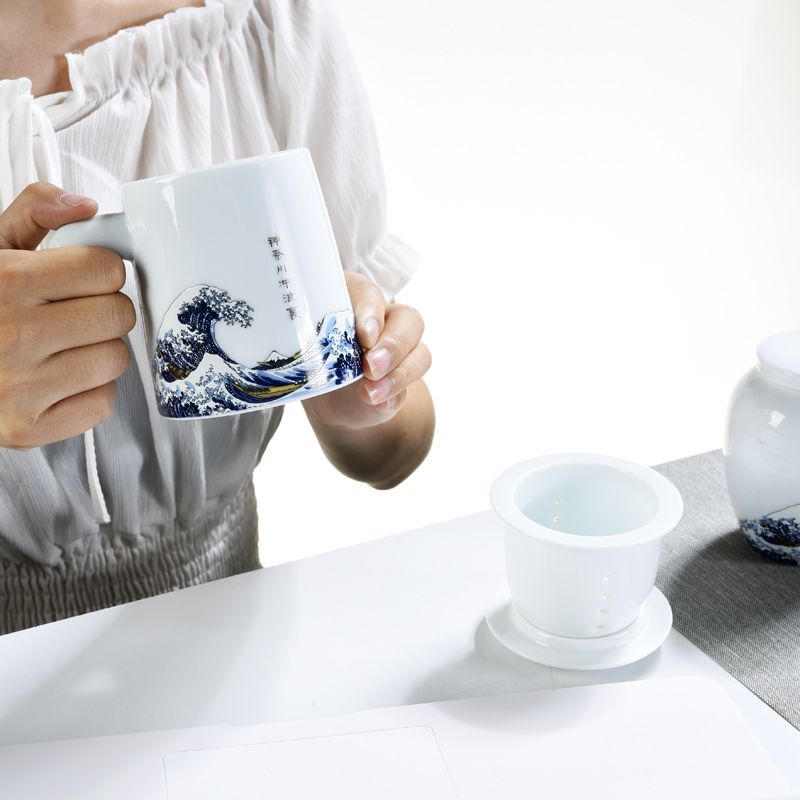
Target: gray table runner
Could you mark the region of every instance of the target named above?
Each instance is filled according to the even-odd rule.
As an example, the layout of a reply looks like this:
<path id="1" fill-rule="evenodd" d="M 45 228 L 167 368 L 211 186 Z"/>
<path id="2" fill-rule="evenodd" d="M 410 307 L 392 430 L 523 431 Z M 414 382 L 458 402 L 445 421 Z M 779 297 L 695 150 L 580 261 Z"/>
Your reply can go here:
<path id="1" fill-rule="evenodd" d="M 683 496 L 685 511 L 679 526 L 665 539 L 656 584 L 670 601 L 674 615 L 674 627 L 796 727 L 800 728 L 800 567 L 771 561 L 758 553 L 749 545 L 740 530 L 728 497 L 721 451 L 716 451 L 657 466 L 657 470 L 673 482 Z"/>

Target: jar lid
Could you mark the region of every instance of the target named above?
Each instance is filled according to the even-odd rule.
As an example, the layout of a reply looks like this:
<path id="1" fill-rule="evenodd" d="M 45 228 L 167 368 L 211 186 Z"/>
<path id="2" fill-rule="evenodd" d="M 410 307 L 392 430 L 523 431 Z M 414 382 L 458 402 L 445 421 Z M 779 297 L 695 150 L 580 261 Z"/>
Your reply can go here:
<path id="1" fill-rule="evenodd" d="M 756 352 L 758 367 L 765 378 L 784 387 L 800 391 L 800 330 L 782 332 L 774 334 L 761 341 L 757 347 Z"/>

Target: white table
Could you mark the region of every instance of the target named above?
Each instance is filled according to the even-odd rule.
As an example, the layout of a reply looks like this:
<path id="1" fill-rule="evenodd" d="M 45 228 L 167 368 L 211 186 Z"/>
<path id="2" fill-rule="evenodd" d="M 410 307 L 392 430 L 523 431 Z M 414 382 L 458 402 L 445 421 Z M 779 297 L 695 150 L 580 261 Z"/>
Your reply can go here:
<path id="1" fill-rule="evenodd" d="M 494 640 L 483 619 L 487 597 L 504 578 L 502 527 L 490 511 L 295 562 L 0 637 L 0 745 L 219 724 L 241 725 L 342 715 L 362 710 L 432 701 L 653 678 L 695 675 L 713 678 L 729 692 L 795 795 L 800 798 L 800 733 L 675 630 L 657 652 L 628 667 L 600 672 L 565 671 L 536 665 L 509 652 Z"/>

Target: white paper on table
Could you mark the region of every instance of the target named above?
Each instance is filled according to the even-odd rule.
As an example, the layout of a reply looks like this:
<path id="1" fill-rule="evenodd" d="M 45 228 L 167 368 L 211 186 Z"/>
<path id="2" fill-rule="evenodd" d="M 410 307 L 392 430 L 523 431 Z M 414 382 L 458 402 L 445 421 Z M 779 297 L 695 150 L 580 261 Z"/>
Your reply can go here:
<path id="1" fill-rule="evenodd" d="M 427 725 L 418 727 L 373 731 L 332 736 L 171 753 L 163 758 L 168 800 L 218 800 L 223 797 L 241 800 L 262 800 L 268 796 L 288 800 L 308 800 L 313 797 L 337 800 L 457 800 L 432 730 Z"/>
<path id="2" fill-rule="evenodd" d="M 294 737 L 315 737 L 291 745 L 305 751 L 307 767 L 312 770 L 315 758 L 328 765 L 348 739 L 330 733 L 352 733 L 378 728 L 393 735 L 368 739 L 372 754 L 360 753 L 353 738 L 347 756 L 349 769 L 366 769 L 369 758 L 395 759 L 413 773 L 418 756 L 423 772 L 440 750 L 458 800 L 485 800 L 491 796 L 511 800 L 529 800 L 532 791 L 549 800 L 569 800 L 586 797 L 601 800 L 733 800 L 784 800 L 792 796 L 726 691 L 712 680 L 691 678 L 591 686 L 382 709 L 341 718 L 262 727 L 270 740 L 285 748 L 285 731 L 294 730 Z M 349 796 L 323 780 L 307 784 L 308 790 L 285 795 L 258 793 L 259 783 L 245 784 L 251 795 L 229 789 L 243 763 L 230 764 L 211 749 L 197 754 L 191 766 L 200 771 L 191 791 L 168 800 L 210 800 L 272 796 L 296 800 L 338 800 Z M 378 775 L 375 790 L 355 797 L 385 800 L 396 797 L 450 800 L 450 795 L 424 794 L 424 788 L 397 795 L 386 794 L 391 778 L 382 786 Z M 414 724 L 429 728 L 428 749 L 401 730 L 388 730 Z M 237 750 L 248 750 L 250 776 L 258 769 L 258 759 L 268 752 L 269 744 L 262 750 L 228 749 L 226 760 Z M 277 749 L 271 754 L 270 769 L 282 770 L 277 761 L 289 751 Z M 221 788 L 219 792 L 197 793 L 213 779 Z M 168 785 L 172 779 L 167 755 L 165 762 Z"/>

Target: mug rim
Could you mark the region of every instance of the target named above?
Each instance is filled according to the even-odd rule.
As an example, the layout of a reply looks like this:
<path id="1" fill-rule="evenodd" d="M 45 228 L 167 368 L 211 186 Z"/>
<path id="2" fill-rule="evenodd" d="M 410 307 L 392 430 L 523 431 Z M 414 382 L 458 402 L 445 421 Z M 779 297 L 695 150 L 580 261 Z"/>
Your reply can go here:
<path id="1" fill-rule="evenodd" d="M 498 476 L 491 487 L 490 496 L 495 513 L 509 526 L 540 541 L 575 549 L 601 550 L 646 544 L 658 540 L 675 528 L 683 513 L 683 500 L 676 487 L 665 477 L 653 469 L 625 459 L 607 455 L 584 453 L 564 453 L 540 456 L 521 462 L 507 469 Z M 654 517 L 645 524 L 633 530 L 617 534 L 602 536 L 590 536 L 568 533 L 549 528 L 534 521 L 523 513 L 514 500 L 516 490 L 522 480 L 534 472 L 559 465 L 583 465 L 611 467 L 639 479 L 655 493 L 659 505 Z"/>
<path id="2" fill-rule="evenodd" d="M 198 167 L 192 167 L 171 173 L 167 173 L 135 180 L 124 183 L 122 188 L 137 186 L 150 183 L 157 183 L 161 181 L 170 181 L 190 175 L 195 176 L 221 170 L 256 161 L 266 160 L 306 153 L 310 158 L 310 151 L 305 147 L 300 147 L 266 153 Z"/>

